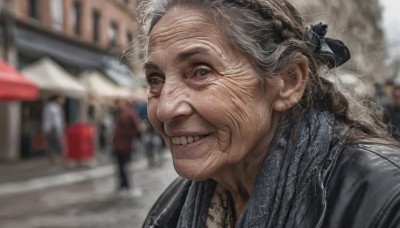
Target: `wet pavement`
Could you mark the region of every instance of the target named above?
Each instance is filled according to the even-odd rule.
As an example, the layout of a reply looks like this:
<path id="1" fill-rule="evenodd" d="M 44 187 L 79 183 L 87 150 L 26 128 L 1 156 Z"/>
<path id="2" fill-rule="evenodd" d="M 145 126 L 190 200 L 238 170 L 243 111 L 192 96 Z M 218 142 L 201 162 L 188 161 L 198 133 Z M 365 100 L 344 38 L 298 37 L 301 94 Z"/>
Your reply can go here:
<path id="1" fill-rule="evenodd" d="M 0 227 L 5 228 L 77 228 L 116 227 L 121 228 L 136 227 L 140 227 L 148 211 L 161 193 L 177 175 L 173 168 L 171 159 L 168 154 L 163 165 L 150 169 L 148 168 L 145 161 L 141 160 L 141 166 L 136 164 L 136 168 L 132 169 L 132 181 L 135 188 L 142 190 L 142 196 L 130 196 L 117 194 L 114 192 L 116 180 L 113 175 L 109 175 L 62 186 L 48 188 L 40 190 L 10 195 L 0 196 Z"/>

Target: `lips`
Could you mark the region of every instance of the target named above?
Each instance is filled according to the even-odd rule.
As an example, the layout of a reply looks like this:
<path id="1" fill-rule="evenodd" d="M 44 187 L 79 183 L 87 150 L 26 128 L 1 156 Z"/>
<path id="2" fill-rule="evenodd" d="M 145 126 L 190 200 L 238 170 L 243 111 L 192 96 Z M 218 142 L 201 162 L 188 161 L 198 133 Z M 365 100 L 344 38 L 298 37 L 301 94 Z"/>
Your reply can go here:
<path id="1" fill-rule="evenodd" d="M 181 136 L 179 137 L 172 137 L 172 141 L 174 145 L 187 145 L 195 142 L 199 140 L 205 136 Z"/>

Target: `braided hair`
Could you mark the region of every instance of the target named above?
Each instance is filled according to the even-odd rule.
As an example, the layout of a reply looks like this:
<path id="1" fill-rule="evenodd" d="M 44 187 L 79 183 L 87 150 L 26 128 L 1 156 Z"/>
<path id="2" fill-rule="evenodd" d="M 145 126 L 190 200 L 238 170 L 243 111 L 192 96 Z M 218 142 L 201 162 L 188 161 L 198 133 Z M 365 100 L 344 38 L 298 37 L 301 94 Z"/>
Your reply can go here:
<path id="1" fill-rule="evenodd" d="M 344 122 L 358 133 L 352 134 L 349 140 L 354 141 L 364 137 L 372 137 L 390 140 L 387 128 L 376 114 L 366 109 L 362 110 L 352 111 L 347 97 L 343 94 L 329 81 L 320 75 L 321 69 L 329 65 L 325 59 L 315 51 L 315 45 L 307 39 L 306 27 L 299 12 L 286 0 L 155 0 L 143 0 L 139 8 L 139 19 L 145 36 L 149 35 L 154 25 L 172 8 L 185 6 L 194 7 L 205 12 L 216 18 L 216 22 L 227 41 L 238 51 L 247 56 L 260 78 L 261 82 L 265 83 L 266 79 L 276 76 L 287 66 L 301 61 L 299 56 L 305 56 L 308 60 L 310 76 L 304 94 L 300 101 L 286 113 L 291 116 L 295 126 L 300 119 L 302 114 L 312 107 L 320 107 L 331 112 L 340 120 Z M 354 116 L 354 113 L 362 113 L 362 116 Z M 359 110 L 363 106 L 357 106 Z"/>

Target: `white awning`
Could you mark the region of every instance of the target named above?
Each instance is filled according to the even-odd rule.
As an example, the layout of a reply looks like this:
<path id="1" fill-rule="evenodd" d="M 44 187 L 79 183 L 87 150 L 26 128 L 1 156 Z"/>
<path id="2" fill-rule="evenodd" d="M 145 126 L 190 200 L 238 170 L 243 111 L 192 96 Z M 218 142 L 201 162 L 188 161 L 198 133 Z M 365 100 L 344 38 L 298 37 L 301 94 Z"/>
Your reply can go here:
<path id="1" fill-rule="evenodd" d="M 143 89 L 145 84 L 143 80 L 141 80 L 130 71 L 125 65 L 118 61 L 114 58 L 104 57 L 103 60 L 103 66 L 102 70 L 105 75 L 111 80 L 118 85 L 122 87 L 125 87 L 131 89 Z"/>
<path id="2" fill-rule="evenodd" d="M 79 81 L 84 85 L 88 92 L 90 96 L 97 98 L 128 98 L 132 96 L 133 92 L 126 88 L 120 87 L 107 80 L 103 74 L 97 71 L 86 71 L 81 73 L 79 77 Z"/>
<path id="3" fill-rule="evenodd" d="M 41 90 L 59 94 L 70 97 L 80 98 L 86 96 L 86 91 L 85 87 L 80 84 L 74 77 L 67 72 L 60 66 L 52 60 L 46 57 L 45 57 L 23 69 L 22 71 L 26 76 L 37 84 Z"/>

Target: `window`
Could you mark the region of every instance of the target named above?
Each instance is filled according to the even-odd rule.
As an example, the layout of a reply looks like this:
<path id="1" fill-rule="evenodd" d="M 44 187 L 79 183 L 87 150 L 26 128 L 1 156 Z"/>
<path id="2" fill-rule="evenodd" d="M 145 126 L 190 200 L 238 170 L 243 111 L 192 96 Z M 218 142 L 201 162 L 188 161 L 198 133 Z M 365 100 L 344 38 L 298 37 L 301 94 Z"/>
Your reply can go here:
<path id="1" fill-rule="evenodd" d="M 93 32 L 93 40 L 96 42 L 98 42 L 100 38 L 100 15 L 99 11 L 95 10 L 92 13 Z"/>
<path id="2" fill-rule="evenodd" d="M 57 30 L 62 30 L 63 28 L 63 15 L 64 17 L 63 10 L 63 0 L 54 0 L 50 1 L 51 18 L 52 22 L 52 27 Z"/>
<path id="3" fill-rule="evenodd" d="M 32 18 L 37 19 L 39 20 L 40 18 L 40 0 L 29 0 L 28 12 L 28 16 Z"/>
<path id="4" fill-rule="evenodd" d="M 113 46 L 117 44 L 118 36 L 118 27 L 116 23 L 114 22 L 110 23 L 110 24 L 108 28 L 108 36 L 110 44 Z"/>
<path id="5" fill-rule="evenodd" d="M 71 20 L 74 29 L 74 33 L 77 35 L 81 35 L 81 9 L 82 11 L 81 3 L 76 1 L 77 2 L 74 2 L 72 7 L 71 14 Z"/>

